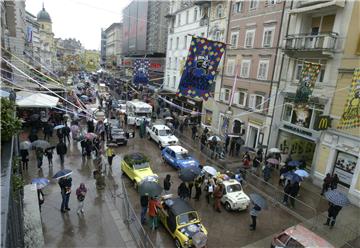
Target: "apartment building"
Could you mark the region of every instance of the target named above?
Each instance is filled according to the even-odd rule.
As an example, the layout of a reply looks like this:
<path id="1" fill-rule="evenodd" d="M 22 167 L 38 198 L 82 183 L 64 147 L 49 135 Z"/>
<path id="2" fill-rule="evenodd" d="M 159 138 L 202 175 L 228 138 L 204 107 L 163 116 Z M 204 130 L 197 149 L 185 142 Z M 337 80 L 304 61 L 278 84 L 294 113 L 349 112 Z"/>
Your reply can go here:
<path id="1" fill-rule="evenodd" d="M 116 68 L 116 66 L 121 64 L 122 62 L 122 38 L 123 32 L 122 27 L 122 23 L 113 23 L 104 31 L 105 33 L 106 38 L 105 43 L 105 48 L 106 66 L 109 68 Z"/>

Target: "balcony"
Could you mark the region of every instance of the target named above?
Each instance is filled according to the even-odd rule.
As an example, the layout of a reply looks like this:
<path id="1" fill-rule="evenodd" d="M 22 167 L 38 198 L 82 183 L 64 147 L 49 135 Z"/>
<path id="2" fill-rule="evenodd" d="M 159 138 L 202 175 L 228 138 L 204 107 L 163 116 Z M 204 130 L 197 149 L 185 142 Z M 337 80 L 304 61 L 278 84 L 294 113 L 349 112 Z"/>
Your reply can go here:
<path id="1" fill-rule="evenodd" d="M 284 50 L 289 56 L 302 57 L 306 57 L 314 55 L 315 56 L 321 56 L 325 58 L 329 57 L 333 57 L 334 53 L 336 49 L 336 45 L 338 36 L 338 34 L 333 32 L 327 33 L 320 33 L 315 35 L 309 34 L 302 34 L 288 35 L 285 39 L 285 46 Z"/>
<path id="2" fill-rule="evenodd" d="M 194 3 L 196 5 L 202 6 L 202 5 L 206 6 L 210 6 L 211 2 L 212 1 L 200 0 L 195 0 Z"/>
<path id="3" fill-rule="evenodd" d="M 209 19 L 207 18 L 202 18 L 200 21 L 200 26 L 207 26 L 209 22 Z"/>

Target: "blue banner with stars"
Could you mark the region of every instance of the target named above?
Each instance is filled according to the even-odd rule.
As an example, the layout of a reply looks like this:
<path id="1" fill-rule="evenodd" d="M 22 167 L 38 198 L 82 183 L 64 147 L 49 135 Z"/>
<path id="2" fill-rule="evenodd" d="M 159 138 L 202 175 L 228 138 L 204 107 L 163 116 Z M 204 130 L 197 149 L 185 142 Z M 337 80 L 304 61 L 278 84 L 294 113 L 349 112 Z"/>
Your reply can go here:
<path id="1" fill-rule="evenodd" d="M 148 84 L 149 80 L 149 75 L 148 71 L 149 67 L 149 60 L 147 59 L 136 59 L 134 63 L 134 72 L 133 83 L 136 84 Z"/>
<path id="2" fill-rule="evenodd" d="M 202 98 L 203 100 L 207 100 L 209 96 L 210 91 L 213 87 L 212 88 L 212 84 L 216 84 L 214 79 L 220 61 L 225 49 L 226 44 L 221 42 L 213 41 L 209 40 L 205 38 L 197 37 L 192 37 L 187 59 L 184 68 L 180 81 L 179 87 L 177 93 L 178 96 L 189 96 L 195 98 Z"/>

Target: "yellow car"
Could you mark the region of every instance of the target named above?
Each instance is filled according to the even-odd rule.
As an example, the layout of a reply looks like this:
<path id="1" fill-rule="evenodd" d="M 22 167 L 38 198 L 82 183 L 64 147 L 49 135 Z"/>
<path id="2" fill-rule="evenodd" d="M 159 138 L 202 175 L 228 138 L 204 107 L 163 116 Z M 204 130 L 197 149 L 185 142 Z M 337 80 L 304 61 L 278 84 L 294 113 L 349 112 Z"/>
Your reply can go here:
<path id="1" fill-rule="evenodd" d="M 139 185 L 142 180 L 148 177 L 153 177 L 157 181 L 158 175 L 154 174 L 150 166 L 150 160 L 144 155 L 140 153 L 132 153 L 124 156 L 124 158 L 121 163 L 121 171 L 125 174 L 130 178 L 134 184 L 134 187 L 137 189 Z"/>
<path id="2" fill-rule="evenodd" d="M 200 219 L 195 209 L 192 208 L 185 200 L 178 198 L 171 198 L 166 199 L 162 200 L 162 208 L 158 208 L 158 215 L 161 222 L 165 228 L 171 235 L 175 240 L 175 246 L 178 248 L 183 248 L 192 247 L 193 243 L 192 241 L 192 237 L 199 232 L 201 232 L 207 236 L 207 231 L 203 225 L 201 224 Z"/>

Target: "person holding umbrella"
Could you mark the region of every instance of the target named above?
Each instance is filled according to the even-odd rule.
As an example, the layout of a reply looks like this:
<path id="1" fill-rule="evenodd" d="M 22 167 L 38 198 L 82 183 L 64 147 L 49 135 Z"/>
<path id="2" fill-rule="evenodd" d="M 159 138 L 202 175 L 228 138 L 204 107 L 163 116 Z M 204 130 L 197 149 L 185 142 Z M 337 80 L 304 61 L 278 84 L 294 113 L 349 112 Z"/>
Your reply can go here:
<path id="1" fill-rule="evenodd" d="M 63 129 L 64 141 L 65 142 L 66 142 L 66 138 L 70 144 L 70 133 L 71 131 L 70 126 L 69 128 L 66 122 L 65 125 Z"/>
<path id="2" fill-rule="evenodd" d="M 171 175 L 169 174 L 167 174 L 165 179 L 164 180 L 163 184 L 164 188 L 165 195 L 166 194 L 169 192 L 169 191 L 171 187 L 171 182 L 172 184 L 171 179 Z"/>
<path id="3" fill-rule="evenodd" d="M 252 220 L 252 224 L 250 226 L 250 230 L 252 231 L 256 230 L 256 223 L 257 217 L 259 214 L 261 210 L 261 207 L 256 204 L 253 201 L 252 204 L 253 202 L 253 207 L 250 212 L 251 220 Z"/>
<path id="4" fill-rule="evenodd" d="M 149 211 L 148 213 L 150 218 L 150 225 L 152 230 L 154 230 L 159 227 L 158 226 L 157 216 L 158 212 L 157 208 L 162 208 L 161 204 L 160 203 L 155 197 L 151 197 L 149 203 L 148 207 Z"/>
<path id="5" fill-rule="evenodd" d="M 189 195 L 189 190 L 185 183 L 186 182 L 183 182 L 179 185 L 178 190 L 178 195 L 181 199 L 185 199 L 189 197 L 190 193 Z"/>
<path id="6" fill-rule="evenodd" d="M 350 203 L 349 198 L 348 200 L 347 195 L 339 191 L 335 190 L 330 190 L 326 192 L 325 193 L 325 197 L 329 202 L 328 216 L 327 219 L 326 223 L 323 224 L 326 225 L 330 225 L 330 228 L 333 228 L 334 224 L 335 224 L 336 218 L 342 207 L 349 205 Z"/>
<path id="7" fill-rule="evenodd" d="M 323 180 L 322 190 L 321 195 L 324 195 L 325 192 L 327 192 L 331 184 L 331 177 L 330 173 L 327 173 L 326 177 Z"/>
<path id="8" fill-rule="evenodd" d="M 48 160 L 49 165 L 50 166 L 48 167 L 53 166 L 53 160 L 52 162 L 53 156 L 53 149 L 56 147 L 51 147 L 46 149 L 45 150 L 45 154 Z"/>
<path id="9" fill-rule="evenodd" d="M 146 214 L 148 209 L 149 201 L 149 196 L 146 192 L 145 194 L 140 196 L 141 213 L 141 224 L 144 224 L 146 221 Z"/>
<path id="10" fill-rule="evenodd" d="M 21 159 L 23 166 L 23 170 L 26 170 L 24 169 L 28 170 L 28 165 L 29 157 L 28 159 L 29 153 L 27 149 L 23 149 L 21 150 L 20 151 Z"/>
<path id="11" fill-rule="evenodd" d="M 64 156 L 67 152 L 67 147 L 65 143 L 64 144 L 63 140 L 59 140 L 61 141 L 57 144 L 56 148 L 57 154 L 58 154 L 60 158 L 61 166 L 65 165 L 64 164 Z"/>
<path id="12" fill-rule="evenodd" d="M 290 198 L 290 205 L 293 209 L 295 206 L 295 199 L 298 194 L 299 190 L 300 190 L 300 186 L 298 181 L 294 181 L 291 185 L 290 189 L 290 193 L 289 191 L 291 197 Z"/>
<path id="13" fill-rule="evenodd" d="M 334 204 L 330 202 L 329 201 L 328 215 L 326 223 L 323 224 L 331 227 L 332 229 L 335 224 L 336 218 L 342 208 L 343 207 Z"/>
<path id="14" fill-rule="evenodd" d="M 58 183 L 60 187 L 61 191 L 62 200 L 61 207 L 61 212 L 64 213 L 67 211 L 70 211 L 69 205 L 68 207 L 71 192 L 72 182 L 72 178 L 69 176 L 65 176 L 67 177 L 62 177 L 60 178 Z"/>
<path id="15" fill-rule="evenodd" d="M 39 147 L 38 148 L 37 146 L 36 151 L 37 165 L 39 170 L 41 169 L 43 161 L 43 157 L 44 153 L 43 149 Z"/>

